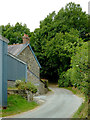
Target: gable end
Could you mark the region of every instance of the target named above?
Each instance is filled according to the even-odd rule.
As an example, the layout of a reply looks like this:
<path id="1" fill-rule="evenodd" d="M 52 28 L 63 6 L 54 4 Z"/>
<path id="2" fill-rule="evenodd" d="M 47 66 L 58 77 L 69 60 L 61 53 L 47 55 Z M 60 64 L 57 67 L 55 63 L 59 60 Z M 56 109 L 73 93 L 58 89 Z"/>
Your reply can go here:
<path id="1" fill-rule="evenodd" d="M 18 56 L 28 45 L 33 55 L 39 66 L 41 69 L 41 66 L 37 58 L 34 53 L 34 51 L 33 51 L 31 46 L 29 45 L 31 44 L 28 44 L 24 47 L 23 48 L 16 56 Z"/>

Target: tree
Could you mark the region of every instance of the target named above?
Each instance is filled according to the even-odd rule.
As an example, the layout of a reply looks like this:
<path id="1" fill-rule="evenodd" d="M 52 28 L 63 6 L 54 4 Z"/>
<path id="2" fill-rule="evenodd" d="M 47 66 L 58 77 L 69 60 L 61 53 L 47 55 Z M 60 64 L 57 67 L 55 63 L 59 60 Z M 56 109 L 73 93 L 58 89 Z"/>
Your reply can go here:
<path id="1" fill-rule="evenodd" d="M 59 86 L 67 87 L 73 85 L 73 86 L 78 88 L 82 92 L 86 94 L 88 94 L 89 83 L 88 76 L 88 43 L 86 42 L 84 43 L 83 41 L 83 45 L 79 47 L 78 45 L 76 48 L 76 53 L 75 55 L 71 57 L 71 68 L 67 70 L 68 71 L 62 73 L 59 77 L 59 82 L 58 80 Z"/>
<path id="2" fill-rule="evenodd" d="M 80 38 L 79 37 L 79 32 L 77 30 L 71 29 L 69 33 L 65 32 L 65 34 L 61 33 L 61 32 L 56 34 L 56 36 L 52 39 L 50 40 L 52 41 L 47 41 L 47 43 L 44 49 L 45 49 L 45 54 L 47 57 L 47 61 L 46 61 L 48 65 L 47 65 L 48 67 L 47 73 L 48 71 L 48 73 L 53 75 L 53 78 L 56 80 L 63 71 L 67 71 L 68 68 L 70 68 L 70 61 L 72 56 L 75 55 L 76 51 L 76 46 L 81 46 L 83 42 L 84 41 Z M 55 79 L 56 75 L 58 77 Z M 50 70 L 50 73 L 49 72 Z"/>
<path id="3" fill-rule="evenodd" d="M 35 52 L 35 53 L 39 60 L 42 67 L 41 72 L 41 77 L 43 77 L 49 79 L 54 79 L 54 81 L 58 79 L 60 74 L 70 68 L 70 61 L 72 56 L 75 55 L 76 50 L 76 46 L 81 46 L 82 44 L 82 39 L 83 41 L 85 40 L 81 38 L 84 38 L 88 28 L 88 16 L 84 11 L 83 13 L 82 9 L 79 4 L 76 4 L 71 2 L 65 6 L 65 8 L 60 9 L 60 10 L 57 14 L 54 12 L 50 13 L 44 20 L 40 21 L 40 28 L 35 29 L 35 30 L 31 36 L 31 44 Z"/>
<path id="4" fill-rule="evenodd" d="M 55 17 L 55 21 L 57 22 L 58 20 L 58 24 L 59 28 L 62 32 L 69 31 L 69 29 L 73 28 L 78 30 L 80 34 L 81 39 L 82 38 L 85 38 L 85 34 L 87 33 L 88 29 L 88 16 L 85 11 L 84 13 L 82 10 L 82 9 L 79 4 L 76 4 L 71 2 L 69 3 L 65 6 L 65 10 L 64 8 L 61 9 Z"/>
<path id="5" fill-rule="evenodd" d="M 30 31 L 27 27 L 26 24 L 22 25 L 22 23 L 18 23 L 18 22 L 14 25 L 16 26 L 11 26 L 10 23 L 5 26 L 2 25 L 1 28 L 2 26 L 2 35 L 8 39 L 9 39 L 10 43 L 9 41 L 9 44 L 18 43 L 22 43 L 22 37 L 24 34 L 25 33 L 29 35 L 29 38 L 31 36 Z"/>
<path id="6" fill-rule="evenodd" d="M 59 79 L 59 75 L 61 75 L 61 73 L 66 71 L 71 67 L 70 65 L 70 61 L 72 56 L 75 56 L 76 52 L 76 48 L 78 45 L 78 47 L 82 46 L 83 41 L 88 41 L 88 31 L 89 33 L 88 26 L 88 16 L 90 17 L 89 15 L 82 11 L 82 9 L 79 4 L 77 4 L 70 2 L 64 7 L 66 8 L 61 8 L 57 14 L 56 15 L 55 11 L 49 14 L 44 20 L 40 21 L 40 28 L 36 28 L 34 32 L 30 33 L 30 32 L 26 25 L 22 25 L 21 23 L 16 23 L 16 25 L 14 26 L 12 26 L 9 24 L 5 26 L 2 26 L 3 35 L 10 40 L 10 44 L 15 43 L 21 43 L 22 41 L 22 37 L 24 33 L 28 34 L 30 38 L 30 42 L 33 49 L 42 67 L 41 72 L 41 76 L 42 78 L 46 78 L 52 81 L 52 80 L 56 81 Z"/>

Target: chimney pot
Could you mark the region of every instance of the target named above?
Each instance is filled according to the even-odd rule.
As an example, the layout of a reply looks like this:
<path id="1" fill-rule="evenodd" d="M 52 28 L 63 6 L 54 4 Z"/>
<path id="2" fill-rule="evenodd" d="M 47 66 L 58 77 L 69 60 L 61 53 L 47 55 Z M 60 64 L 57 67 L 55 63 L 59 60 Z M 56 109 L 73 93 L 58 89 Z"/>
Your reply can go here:
<path id="1" fill-rule="evenodd" d="M 23 44 L 27 44 L 30 43 L 30 39 L 27 34 L 24 34 L 23 39 Z"/>
<path id="2" fill-rule="evenodd" d="M 27 33 L 26 35 L 25 33 L 24 36 L 28 37 Z"/>

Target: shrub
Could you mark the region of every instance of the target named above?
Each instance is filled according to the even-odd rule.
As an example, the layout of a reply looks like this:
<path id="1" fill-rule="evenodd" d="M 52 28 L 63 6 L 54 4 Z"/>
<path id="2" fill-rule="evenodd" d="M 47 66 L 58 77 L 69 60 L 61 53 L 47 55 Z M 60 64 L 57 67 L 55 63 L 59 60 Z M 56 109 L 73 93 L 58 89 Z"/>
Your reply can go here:
<path id="1" fill-rule="evenodd" d="M 32 93 L 36 93 L 37 91 L 37 89 L 35 85 L 30 82 L 27 82 L 26 85 L 26 89 L 32 92 Z"/>
<path id="2" fill-rule="evenodd" d="M 15 86 L 18 87 L 20 85 L 21 81 L 22 80 L 16 80 L 15 82 Z"/>
<path id="3" fill-rule="evenodd" d="M 22 81 L 19 85 L 18 88 L 20 90 L 28 90 L 32 92 L 32 93 L 36 93 L 37 91 L 37 89 L 35 85 L 30 82 L 28 82 L 26 83 Z"/>
<path id="4" fill-rule="evenodd" d="M 77 89 L 81 90 L 82 93 L 88 94 L 89 85 L 87 84 L 89 84 L 88 81 L 89 83 L 88 76 L 88 45 L 86 41 L 81 47 L 77 47 L 77 51 L 75 55 L 73 57 L 72 55 L 71 62 L 71 67 L 73 68 L 71 68 L 65 72 L 64 72 L 60 75 L 59 80 L 58 82 L 60 87 L 67 87 L 73 85 L 73 86 L 79 88 Z"/>
<path id="5" fill-rule="evenodd" d="M 59 80 L 58 81 L 59 87 L 64 87 L 65 77 L 65 72 L 61 73 L 61 75 L 59 76 Z"/>
<path id="6" fill-rule="evenodd" d="M 88 94 L 88 44 L 86 41 L 82 46 L 77 48 L 77 50 L 76 55 L 71 58 L 71 64 L 72 68 L 71 77 L 71 81 L 73 85 L 74 87 L 75 85 L 78 89 L 82 90 L 80 91 L 86 94 Z"/>
<path id="7" fill-rule="evenodd" d="M 58 83 L 59 85 L 59 87 L 67 87 L 72 86 L 71 81 L 70 75 L 71 73 L 71 69 L 70 68 L 67 72 L 63 72 L 59 77 Z"/>
<path id="8" fill-rule="evenodd" d="M 19 84 L 18 89 L 21 90 L 26 90 L 26 83 L 23 81 Z"/>

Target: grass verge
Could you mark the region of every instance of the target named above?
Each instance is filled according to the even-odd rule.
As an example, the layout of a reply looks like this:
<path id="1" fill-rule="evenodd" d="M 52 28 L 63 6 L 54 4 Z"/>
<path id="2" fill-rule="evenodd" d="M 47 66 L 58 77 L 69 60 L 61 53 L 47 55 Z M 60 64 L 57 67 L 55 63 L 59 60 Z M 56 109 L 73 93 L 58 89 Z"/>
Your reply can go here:
<path id="1" fill-rule="evenodd" d="M 14 87 L 8 87 L 8 90 L 18 90 L 18 88 Z"/>
<path id="2" fill-rule="evenodd" d="M 67 87 L 69 88 L 65 88 L 71 91 L 78 96 L 83 98 L 84 100 L 84 101 L 78 109 L 76 113 L 74 113 L 73 118 L 88 118 L 88 96 L 84 95 L 86 94 L 81 93 L 81 91 L 76 88 L 72 87 Z"/>
<path id="3" fill-rule="evenodd" d="M 39 105 L 35 102 L 34 101 L 30 102 L 29 102 L 24 98 L 19 95 L 9 95 L 8 98 L 8 105 L 7 109 L 3 109 L 2 112 L 2 117 L 13 115 L 23 112 L 33 109 L 37 106 Z"/>
<path id="4" fill-rule="evenodd" d="M 0 107 L 0 117 L 2 117 L 2 111 Z"/>

